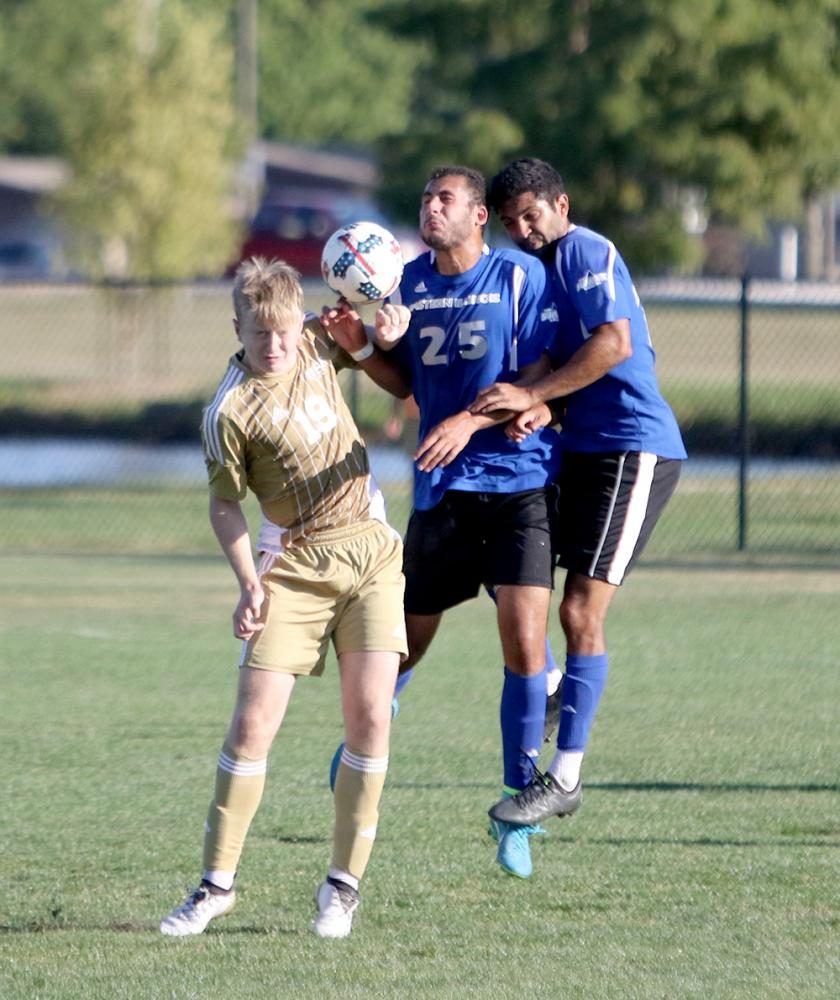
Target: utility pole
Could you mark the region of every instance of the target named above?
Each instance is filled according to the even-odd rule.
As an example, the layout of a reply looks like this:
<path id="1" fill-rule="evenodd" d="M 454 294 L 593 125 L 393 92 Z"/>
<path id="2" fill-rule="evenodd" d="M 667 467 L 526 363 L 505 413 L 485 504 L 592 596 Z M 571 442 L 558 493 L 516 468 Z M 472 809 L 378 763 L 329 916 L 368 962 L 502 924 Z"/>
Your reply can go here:
<path id="1" fill-rule="evenodd" d="M 259 137 L 258 104 L 258 0 L 237 0 L 236 65 L 236 100 L 241 129 L 245 144 L 245 156 L 241 188 L 247 214 L 252 215 L 256 210 L 264 177 L 264 165 L 257 149 Z"/>

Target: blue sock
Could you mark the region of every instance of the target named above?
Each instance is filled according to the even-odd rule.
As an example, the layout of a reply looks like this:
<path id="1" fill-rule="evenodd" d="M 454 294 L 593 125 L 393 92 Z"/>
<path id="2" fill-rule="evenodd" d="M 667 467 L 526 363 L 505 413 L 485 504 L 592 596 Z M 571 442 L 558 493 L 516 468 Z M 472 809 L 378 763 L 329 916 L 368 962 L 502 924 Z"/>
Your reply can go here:
<path id="1" fill-rule="evenodd" d="M 400 694 L 413 675 L 414 668 L 412 668 L 407 671 L 398 675 L 394 691 L 394 698 L 398 698 Z"/>
<path id="2" fill-rule="evenodd" d="M 517 675 L 505 667 L 500 709 L 505 792 L 514 793 L 526 787 L 533 777 L 533 763 L 538 758 L 542 743 L 545 718 L 546 684 L 544 671 L 536 675 L 528 677 Z"/>
<path id="3" fill-rule="evenodd" d="M 566 667 L 563 680 L 561 709 L 557 743 L 558 750 L 581 751 L 586 748 L 590 729 L 607 679 L 608 669 L 608 654 L 604 653 L 592 656 L 569 654 L 566 659 Z"/>

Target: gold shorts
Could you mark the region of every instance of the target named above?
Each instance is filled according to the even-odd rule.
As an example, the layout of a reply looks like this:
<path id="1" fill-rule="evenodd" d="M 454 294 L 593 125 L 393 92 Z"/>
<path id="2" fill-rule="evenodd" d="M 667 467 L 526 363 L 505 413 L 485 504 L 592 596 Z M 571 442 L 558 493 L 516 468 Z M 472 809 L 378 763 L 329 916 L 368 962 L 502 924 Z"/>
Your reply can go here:
<path id="1" fill-rule="evenodd" d="M 299 543 L 277 556 L 265 555 L 260 566 L 260 577 L 265 595 L 261 616 L 265 627 L 244 643 L 239 665 L 301 675 L 321 675 L 331 640 L 338 656 L 346 652 L 385 651 L 407 655 L 403 600 L 402 543 L 396 532 L 382 522 L 372 520 L 346 528 L 321 533 L 315 539 Z"/>

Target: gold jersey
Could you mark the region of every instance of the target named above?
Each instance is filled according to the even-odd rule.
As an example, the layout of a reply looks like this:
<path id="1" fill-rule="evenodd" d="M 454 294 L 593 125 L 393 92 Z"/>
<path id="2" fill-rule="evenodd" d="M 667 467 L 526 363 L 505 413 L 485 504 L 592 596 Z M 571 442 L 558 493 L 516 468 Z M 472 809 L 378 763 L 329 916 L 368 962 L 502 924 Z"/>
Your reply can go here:
<path id="1" fill-rule="evenodd" d="M 223 500 L 242 501 L 249 487 L 260 501 L 264 520 L 259 549 L 277 552 L 297 541 L 372 518 L 382 519 L 381 496 L 372 484 L 366 448 L 340 390 L 335 368 L 353 363 L 333 341 L 313 314 L 307 314 L 294 368 L 281 374 L 256 375 L 243 365 L 241 352 L 230 359 L 228 368 L 202 419 L 202 438 L 211 494 Z"/>

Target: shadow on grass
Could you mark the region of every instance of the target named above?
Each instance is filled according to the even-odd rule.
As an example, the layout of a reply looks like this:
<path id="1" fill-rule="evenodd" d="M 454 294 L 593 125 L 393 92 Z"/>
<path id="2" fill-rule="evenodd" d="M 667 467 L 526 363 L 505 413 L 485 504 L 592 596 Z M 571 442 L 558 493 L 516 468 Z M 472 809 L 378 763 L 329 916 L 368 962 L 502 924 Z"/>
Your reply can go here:
<path id="1" fill-rule="evenodd" d="M 730 838 L 711 838 L 701 837 L 695 838 L 663 837 L 599 837 L 587 836 L 584 841 L 589 845 L 603 845 L 619 847 L 658 846 L 696 847 L 701 848 L 755 848 L 782 847 L 786 848 L 797 847 L 840 849 L 840 840 L 805 839 L 789 836 L 774 838 L 745 840 Z M 555 842 L 573 845 L 581 842 L 580 838 L 564 835 L 553 838 Z M 826 833 L 826 838 L 833 835 Z M 835 830 L 834 837 L 839 834 Z"/>
<path id="2" fill-rule="evenodd" d="M 160 939 L 169 941 L 192 940 L 196 936 L 187 936 L 183 938 L 167 938 L 159 932 L 158 922 L 121 922 L 98 925 L 89 924 L 55 923 L 36 921 L 29 921 L 19 924 L 0 925 L 0 936 L 17 934 L 21 935 L 74 932 L 109 932 L 129 934 L 153 934 Z M 226 926 L 215 928 L 210 928 L 200 935 L 204 939 L 225 935 L 247 935 L 271 937 L 278 936 L 300 936 L 300 927 L 291 928 L 274 926 Z"/>
<path id="3" fill-rule="evenodd" d="M 840 792 L 840 784 L 820 784 L 816 783 L 796 784 L 771 784 L 740 782 L 727 783 L 665 782 L 589 782 L 584 784 L 587 789 L 598 789 L 612 791 L 657 792 L 677 792 L 684 791 L 710 793 L 777 792 L 809 793 Z"/>
<path id="4" fill-rule="evenodd" d="M 584 788 L 588 791 L 596 790 L 664 793 L 679 792 L 718 793 L 760 793 L 764 792 L 793 793 L 840 793 L 840 784 L 819 784 L 815 783 L 797 784 L 769 784 L 736 782 L 730 783 L 680 782 L 598 782 L 584 782 Z M 394 780 L 387 785 L 390 790 L 400 789 L 411 790 L 441 790 L 454 788 L 495 789 L 496 785 L 491 782 L 460 782 L 456 783 L 434 782 L 415 782 Z"/>

